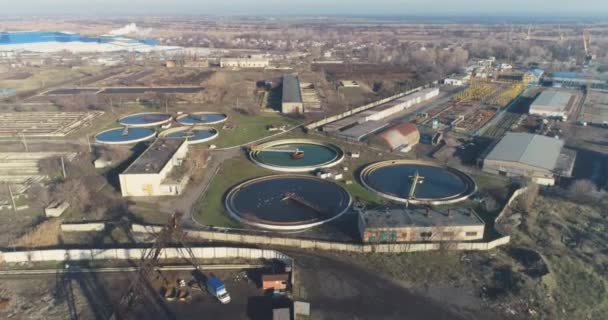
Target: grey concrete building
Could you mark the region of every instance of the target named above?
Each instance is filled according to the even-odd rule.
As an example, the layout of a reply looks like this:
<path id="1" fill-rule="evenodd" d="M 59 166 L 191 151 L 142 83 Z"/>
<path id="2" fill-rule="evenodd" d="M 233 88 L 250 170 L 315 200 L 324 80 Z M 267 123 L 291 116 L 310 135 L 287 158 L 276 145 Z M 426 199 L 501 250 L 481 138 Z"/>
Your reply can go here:
<path id="1" fill-rule="evenodd" d="M 384 209 L 364 210 L 359 210 L 359 230 L 364 243 L 399 243 L 427 241 L 457 241 L 478 240 L 483 238 L 485 225 L 484 221 L 471 209 L 448 209 L 442 210 L 427 208 L 415 208 L 393 207 Z"/>
<path id="2" fill-rule="evenodd" d="M 283 76 L 282 85 L 282 102 L 281 113 L 304 113 L 302 96 L 299 78 L 297 75 L 290 74 Z"/>
<path id="3" fill-rule="evenodd" d="M 564 149 L 564 141 L 558 139 L 540 135 L 525 133 L 519 133 L 509 132 L 496 144 L 488 155 L 483 159 L 483 171 L 496 174 L 512 177 L 528 177 L 540 184 L 547 185 L 554 185 L 556 176 L 569 176 L 571 175 L 576 155 L 573 150 Z"/>
<path id="4" fill-rule="evenodd" d="M 188 151 L 188 144 L 186 139 L 180 139 L 172 138 L 166 139 L 160 138 L 150 145 L 150 147 L 145 151 L 122 173 L 119 176 L 121 190 L 122 196 L 153 196 L 176 195 L 180 194 L 187 183 L 188 176 L 183 174 L 176 174 L 174 167 L 181 166 L 183 160 L 186 156 Z"/>

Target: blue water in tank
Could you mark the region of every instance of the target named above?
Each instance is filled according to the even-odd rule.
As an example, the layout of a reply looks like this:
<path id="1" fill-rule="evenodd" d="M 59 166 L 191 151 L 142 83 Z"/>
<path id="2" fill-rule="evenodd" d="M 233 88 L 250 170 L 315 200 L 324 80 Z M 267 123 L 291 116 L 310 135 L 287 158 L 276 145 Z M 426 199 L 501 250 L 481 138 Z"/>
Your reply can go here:
<path id="1" fill-rule="evenodd" d="M 201 140 L 209 138 L 217 134 L 217 130 L 213 129 L 209 129 L 203 130 L 193 129 L 195 130 L 189 130 L 177 131 L 169 134 L 165 137 L 172 138 L 188 138 L 192 141 Z"/>
<path id="2" fill-rule="evenodd" d="M 146 128 L 129 128 L 127 131 L 123 128 L 117 128 L 102 132 L 96 135 L 95 139 L 101 143 L 115 143 L 122 142 L 126 143 L 136 141 L 146 137 L 151 137 L 156 131 Z"/>

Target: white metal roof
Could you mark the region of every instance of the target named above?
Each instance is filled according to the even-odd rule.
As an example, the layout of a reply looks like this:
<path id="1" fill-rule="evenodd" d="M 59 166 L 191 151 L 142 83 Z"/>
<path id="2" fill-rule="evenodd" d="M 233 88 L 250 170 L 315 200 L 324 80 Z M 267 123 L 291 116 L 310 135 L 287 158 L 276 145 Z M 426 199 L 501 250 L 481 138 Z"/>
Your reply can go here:
<path id="1" fill-rule="evenodd" d="M 551 171 L 554 170 L 562 149 L 564 145 L 563 141 L 558 139 L 540 135 L 525 133 L 520 133 L 509 132 L 505 136 L 493 149 L 486 158 L 486 160 L 491 160 L 512 162 L 516 162 Z"/>
<path id="2" fill-rule="evenodd" d="M 535 109 L 543 110 L 558 111 L 563 111 L 567 108 L 571 95 L 570 93 L 561 91 L 553 90 L 545 90 L 540 94 L 532 104 L 530 108 L 531 112 Z"/>

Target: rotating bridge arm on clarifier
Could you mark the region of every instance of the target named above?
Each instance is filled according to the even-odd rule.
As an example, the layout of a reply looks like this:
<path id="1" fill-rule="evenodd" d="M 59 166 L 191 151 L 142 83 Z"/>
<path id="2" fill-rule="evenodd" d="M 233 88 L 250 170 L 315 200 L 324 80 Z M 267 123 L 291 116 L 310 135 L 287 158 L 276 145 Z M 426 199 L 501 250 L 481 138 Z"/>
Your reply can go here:
<path id="1" fill-rule="evenodd" d="M 411 180 L 412 181 L 408 195 L 408 199 L 415 199 L 415 192 L 418 185 L 423 183 L 425 177 L 420 175 L 418 171 L 416 171 L 414 175 L 409 177 Z"/>
<path id="2" fill-rule="evenodd" d="M 285 193 L 283 198 L 282 201 L 285 201 L 292 200 L 297 203 L 306 207 L 308 207 L 320 214 L 322 215 L 325 214 L 324 210 L 312 203 L 295 194 L 296 193 L 287 192 L 289 193 Z"/>
<path id="3" fill-rule="evenodd" d="M 267 148 L 269 149 L 265 149 L 255 150 L 256 151 L 273 152 L 282 153 L 297 153 L 301 152 L 301 150 L 297 148 L 289 149 L 291 148 Z"/>

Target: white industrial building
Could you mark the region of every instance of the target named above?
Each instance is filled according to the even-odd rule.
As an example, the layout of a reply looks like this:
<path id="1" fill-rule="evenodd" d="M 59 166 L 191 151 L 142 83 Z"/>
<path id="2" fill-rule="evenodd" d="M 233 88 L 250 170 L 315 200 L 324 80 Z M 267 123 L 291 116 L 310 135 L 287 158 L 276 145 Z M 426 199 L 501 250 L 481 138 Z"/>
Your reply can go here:
<path id="1" fill-rule="evenodd" d="M 366 110 L 324 126 L 323 130 L 327 132 L 331 132 L 337 136 L 346 139 L 360 141 L 367 136 L 386 128 L 390 123 L 386 119 L 410 108 L 418 104 L 429 100 L 439 95 L 439 88 L 425 89 L 385 102 Z"/>
<path id="2" fill-rule="evenodd" d="M 556 90 L 545 90 L 539 95 L 531 105 L 529 113 L 533 115 L 537 115 L 549 118 L 559 118 L 563 120 L 567 120 L 568 106 L 572 96 L 570 93 Z"/>
<path id="3" fill-rule="evenodd" d="M 370 114 L 365 117 L 365 121 L 377 121 L 388 117 L 392 115 L 402 111 L 408 109 L 414 105 L 431 99 L 439 95 L 439 88 L 433 88 L 429 89 L 426 89 L 410 94 L 374 108 L 375 109 L 370 110 Z"/>
<path id="4" fill-rule="evenodd" d="M 265 68 L 270 66 L 270 60 L 266 58 L 252 58 L 246 57 L 248 58 L 222 58 L 220 61 L 220 67 L 223 68 Z"/>
<path id="5" fill-rule="evenodd" d="M 456 86 L 460 86 L 464 85 L 464 81 L 462 79 L 452 78 L 448 78 L 444 79 L 443 83 L 446 85 Z"/>
<path id="6" fill-rule="evenodd" d="M 564 149 L 564 141 L 546 136 L 527 133 L 521 133 L 509 132 L 496 144 L 488 155 L 483 159 L 483 171 L 490 173 L 511 177 L 527 177 L 539 184 L 546 185 L 554 185 L 556 176 L 561 176 L 570 177 L 572 172 L 576 154 L 573 150 Z"/>
<path id="7" fill-rule="evenodd" d="M 154 196 L 177 195 L 181 193 L 186 185 L 188 180 L 188 175 L 184 175 L 176 174 L 174 168 L 181 165 L 188 152 L 188 144 L 186 139 L 179 139 L 171 138 L 167 139 L 159 138 L 143 153 L 119 176 L 121 191 L 122 195 L 135 197 L 142 196 Z"/>

